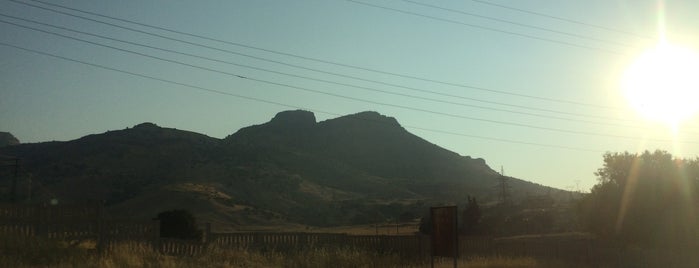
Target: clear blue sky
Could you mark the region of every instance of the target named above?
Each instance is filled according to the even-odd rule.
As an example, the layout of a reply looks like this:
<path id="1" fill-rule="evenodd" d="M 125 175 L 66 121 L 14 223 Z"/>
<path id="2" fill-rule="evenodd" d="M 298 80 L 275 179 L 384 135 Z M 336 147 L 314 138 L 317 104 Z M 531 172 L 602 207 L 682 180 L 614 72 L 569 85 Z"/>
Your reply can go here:
<path id="1" fill-rule="evenodd" d="M 210 69 L 193 68 L 11 25 L 0 22 L 0 42 L 15 46 L 216 91 L 288 105 L 283 106 L 171 84 L 99 68 L 0 45 L 0 131 L 10 131 L 23 142 L 77 139 L 81 136 L 129 127 L 145 121 L 222 138 L 245 126 L 266 122 L 279 111 L 300 107 L 316 112 L 319 120 L 370 110 L 394 117 L 412 133 L 462 155 L 484 158 L 494 170 L 504 166 L 505 174 L 562 189 L 578 185 L 585 191 L 596 182 L 593 172 L 602 165 L 602 153 L 663 149 L 685 157 L 699 154 L 699 119 L 695 116 L 685 123 L 673 143 L 673 133 L 661 125 L 646 121 L 630 108 L 619 89 L 619 79 L 626 66 L 645 48 L 652 46 L 658 23 L 658 1 L 620 0 L 559 1 L 547 0 L 486 0 L 495 4 L 549 15 L 542 16 L 474 1 L 415 1 L 437 5 L 443 9 L 397 0 L 361 0 L 384 8 L 339 0 L 256 1 L 51 1 L 71 8 L 246 45 L 242 47 L 149 28 L 30 1 L 28 3 L 220 49 L 215 50 L 118 28 L 9 1 L 1 0 L 0 13 L 126 41 L 211 58 L 217 62 L 75 33 L 2 16 L 0 20 Z M 699 45 L 699 4 L 695 1 L 667 1 L 664 20 L 671 41 L 696 49 Z M 376 70 L 381 73 L 278 54 L 273 51 Z M 316 81 L 232 65 L 222 61 L 317 79 Z M 241 54 L 308 68 L 302 69 L 247 57 Z M 297 87 L 293 88 L 241 78 L 220 72 Z M 394 73 L 443 82 L 438 83 L 387 74 Z M 350 99 L 297 89 L 309 89 L 354 98 Z M 538 99 L 545 98 L 591 104 L 583 105 Z M 567 22 L 549 16 L 564 18 L 587 24 Z M 373 91 L 366 88 L 397 93 L 404 96 Z"/>

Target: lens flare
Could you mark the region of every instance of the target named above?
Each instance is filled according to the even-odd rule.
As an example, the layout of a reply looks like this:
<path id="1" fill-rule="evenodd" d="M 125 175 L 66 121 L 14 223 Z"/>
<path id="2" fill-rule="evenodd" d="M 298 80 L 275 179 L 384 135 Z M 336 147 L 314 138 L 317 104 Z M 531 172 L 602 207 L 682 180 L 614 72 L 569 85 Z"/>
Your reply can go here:
<path id="1" fill-rule="evenodd" d="M 637 110 L 641 115 L 650 120 L 665 123 L 676 130 L 679 124 L 699 112 L 699 63 L 699 53 L 690 49 L 670 44 L 666 42 L 661 42 L 655 48 L 648 50 L 638 57 L 628 68 L 625 72 L 622 79 L 622 87 L 624 94 L 631 106 Z"/>

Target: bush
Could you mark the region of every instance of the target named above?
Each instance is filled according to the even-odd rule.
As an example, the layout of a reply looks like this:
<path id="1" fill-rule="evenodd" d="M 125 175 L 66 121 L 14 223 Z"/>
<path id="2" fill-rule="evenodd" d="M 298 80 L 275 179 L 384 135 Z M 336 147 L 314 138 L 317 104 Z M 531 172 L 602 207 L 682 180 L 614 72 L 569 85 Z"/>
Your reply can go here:
<path id="1" fill-rule="evenodd" d="M 165 211 L 158 214 L 156 219 L 160 221 L 160 236 L 164 238 L 171 238 L 191 240 L 201 240 L 202 236 L 202 231 L 197 227 L 196 220 L 190 212 L 186 210 L 172 210 L 168 211 Z"/>

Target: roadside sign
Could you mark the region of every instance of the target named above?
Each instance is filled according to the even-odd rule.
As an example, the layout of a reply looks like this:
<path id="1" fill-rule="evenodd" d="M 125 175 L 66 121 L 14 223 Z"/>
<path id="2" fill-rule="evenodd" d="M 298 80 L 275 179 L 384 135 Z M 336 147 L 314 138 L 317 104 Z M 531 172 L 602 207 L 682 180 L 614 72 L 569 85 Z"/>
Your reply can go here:
<path id="1" fill-rule="evenodd" d="M 454 259 L 454 267 L 457 267 L 458 249 L 458 240 L 457 217 L 457 206 L 446 206 L 444 207 L 431 207 L 430 212 L 432 224 L 431 243 L 432 247 L 432 266 L 434 266 L 434 257 L 450 257 Z"/>

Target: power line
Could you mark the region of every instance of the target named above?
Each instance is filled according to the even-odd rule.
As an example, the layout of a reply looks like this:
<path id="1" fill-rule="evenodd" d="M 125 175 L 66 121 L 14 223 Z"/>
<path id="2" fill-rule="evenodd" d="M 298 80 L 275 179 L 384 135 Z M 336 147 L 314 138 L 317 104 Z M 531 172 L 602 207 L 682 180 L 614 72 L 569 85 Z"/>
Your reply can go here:
<path id="1" fill-rule="evenodd" d="M 570 150 L 599 153 L 603 153 L 606 151 L 595 150 L 587 148 L 582 148 L 576 147 L 555 145 L 538 143 L 520 141 L 505 139 L 486 137 L 455 132 L 449 131 L 438 130 L 420 127 L 414 126 L 406 125 L 403 127 L 419 130 L 451 135 L 473 138 L 494 141 L 508 143 L 528 145 L 541 147 L 545 147 Z"/>
<path id="2" fill-rule="evenodd" d="M 41 51 L 31 49 L 2 42 L 0 42 L 0 45 L 36 54 L 81 64 L 101 69 L 125 74 L 137 77 L 148 79 L 165 83 L 194 89 L 205 92 L 234 97 L 247 100 L 290 108 L 299 109 L 335 116 L 343 116 L 342 114 L 334 113 L 326 111 L 278 102 L 265 99 L 246 96 L 223 91 L 184 83 L 133 72 L 110 67 L 103 65 L 88 62 Z M 588 149 L 564 146 L 526 142 L 513 140 L 503 139 L 445 131 L 421 127 L 411 126 L 403 126 L 407 128 L 446 134 L 486 140 L 533 146 L 554 148 L 571 150 L 592 152 L 599 153 L 604 151 L 596 151 Z"/>
<path id="3" fill-rule="evenodd" d="M 485 100 L 453 94 L 448 94 L 430 90 L 377 81 L 343 74 L 325 71 L 281 62 L 235 52 L 234 51 L 222 50 L 225 52 L 284 65 L 327 74 L 369 82 L 425 93 L 429 93 L 452 98 L 456 98 L 484 103 L 524 109 L 562 114 L 583 117 L 620 121 L 629 121 L 629 120 L 600 116 L 568 112 L 556 110 L 512 104 L 494 101 Z M 287 75 L 299 77 L 298 75 L 293 75 L 239 64 L 186 53 L 179 52 L 172 50 L 155 47 L 117 39 L 104 36 L 53 25 L 37 21 L 4 14 L 0 15 L 11 18 L 69 31 L 116 41 L 163 51 L 201 58 L 222 63 L 245 67 Z M 457 103 L 457 105 L 463 105 L 475 107 L 475 105 L 470 105 Z M 395 92 L 391 94 L 406 95 L 404 94 Z M 346 86 L 359 87 L 350 85 L 342 84 Z M 215 48 L 212 49 L 220 50 Z"/>
<path id="4" fill-rule="evenodd" d="M 585 39 L 627 47 L 632 46 L 626 43 L 609 40 L 568 32 L 542 27 L 531 25 L 513 21 L 478 14 L 455 9 L 429 4 L 411 0 L 402 0 L 405 2 L 411 3 L 417 5 L 431 8 L 460 14 L 475 17 L 509 24 L 549 32 L 578 38 Z"/>
<path id="5" fill-rule="evenodd" d="M 532 113 L 475 105 L 424 97 L 361 86 L 349 84 L 328 80 L 315 78 L 276 71 L 232 62 L 178 51 L 127 41 L 105 36 L 54 25 L 28 19 L 13 16 L 0 13 L 1 16 L 54 28 L 73 32 L 96 37 L 142 47 L 183 55 L 236 66 L 267 72 L 315 81 L 355 88 L 371 91 L 429 101 L 479 109 L 511 113 L 521 115 L 525 115 L 560 120 L 570 121 L 584 123 L 619 127 L 645 129 L 650 129 L 647 127 L 624 125 L 569 118 L 561 117 Z M 34 30 L 38 30 L 31 27 L 25 27 L 18 24 L 10 23 L 15 26 Z M 75 38 L 70 38 L 77 41 L 84 41 L 86 40 Z M 66 36 L 60 35 L 59 36 L 66 38 Z M 1 20 L 0 22 L 9 23 Z"/>
<path id="6" fill-rule="evenodd" d="M 299 106 L 290 105 L 278 102 L 252 97 L 245 96 L 218 90 L 211 89 L 178 82 L 132 72 L 97 64 L 49 53 L 22 47 L 2 42 L 0 42 L 1 45 L 33 53 L 51 57 L 64 60 L 94 67 L 106 70 L 117 72 L 148 79 L 195 89 L 212 93 L 224 95 L 260 102 L 296 109 L 304 109 L 303 107 Z"/>
<path id="7" fill-rule="evenodd" d="M 496 32 L 542 41 L 560 44 L 563 45 L 608 53 L 618 55 L 627 55 L 621 52 L 602 48 L 583 45 L 570 42 L 563 41 L 542 37 L 499 29 L 490 27 L 467 23 L 438 17 L 394 8 L 353 0 L 346 0 L 346 1 L 357 4 L 385 10 L 409 15 L 421 17 L 444 22 L 466 26 Z"/>
<path id="8" fill-rule="evenodd" d="M 548 14 L 532 11 L 514 7 L 481 0 L 471 0 L 478 3 L 494 6 L 497 7 L 516 11 L 535 15 L 549 18 L 557 20 L 576 24 L 596 28 L 616 33 L 620 33 L 645 39 L 655 39 L 654 37 L 623 30 L 605 26 L 593 24 L 585 22 L 562 17 L 550 15 Z"/>
<path id="9" fill-rule="evenodd" d="M 449 117 L 495 124 L 505 125 L 556 132 L 592 136 L 600 136 L 623 139 L 640 140 L 634 137 L 619 135 L 562 129 L 519 123 L 480 118 L 435 111 L 403 105 L 382 102 L 354 97 L 313 89 L 260 79 L 205 67 L 164 58 L 150 55 L 143 53 L 98 43 L 35 28 L 0 20 L 0 22 L 9 24 L 24 28 L 33 30 L 99 46 L 158 60 L 203 70 L 231 76 L 237 78 L 288 88 L 350 100 L 372 104 L 415 111 Z M 644 139 L 648 141 L 690 143 L 699 143 L 692 141 L 677 141 L 662 139 Z"/>
<path id="10" fill-rule="evenodd" d="M 348 64 L 279 51 L 264 48 L 205 36 L 147 24 L 97 13 L 60 5 L 37 0 L 29 0 L 36 2 L 77 12 L 127 23 L 155 29 L 168 32 L 226 44 L 280 55 L 344 67 L 387 75 L 433 83 L 476 90 L 486 92 L 525 98 L 584 106 L 608 109 L 619 109 L 618 107 L 608 106 L 598 104 L 530 95 L 495 89 L 445 81 L 392 72 Z M 154 36 L 170 40 L 219 51 L 244 56 L 253 57 L 240 53 L 200 44 L 161 35 L 128 27 L 81 16 L 45 7 L 31 4 L 15 0 L 6 0 L 8 1 L 52 12 L 82 19 L 110 26 Z M 371 80 L 364 80 L 379 83 L 385 83 Z M 452 97 L 458 97 L 455 95 L 446 95 Z M 349 77 L 355 79 L 360 79 L 362 78 Z M 256 58 L 262 60 L 268 59 Z M 298 66 L 292 67 L 303 68 Z M 274 62 L 281 64 L 285 63 Z M 435 94 L 440 93 L 431 92 Z"/>

